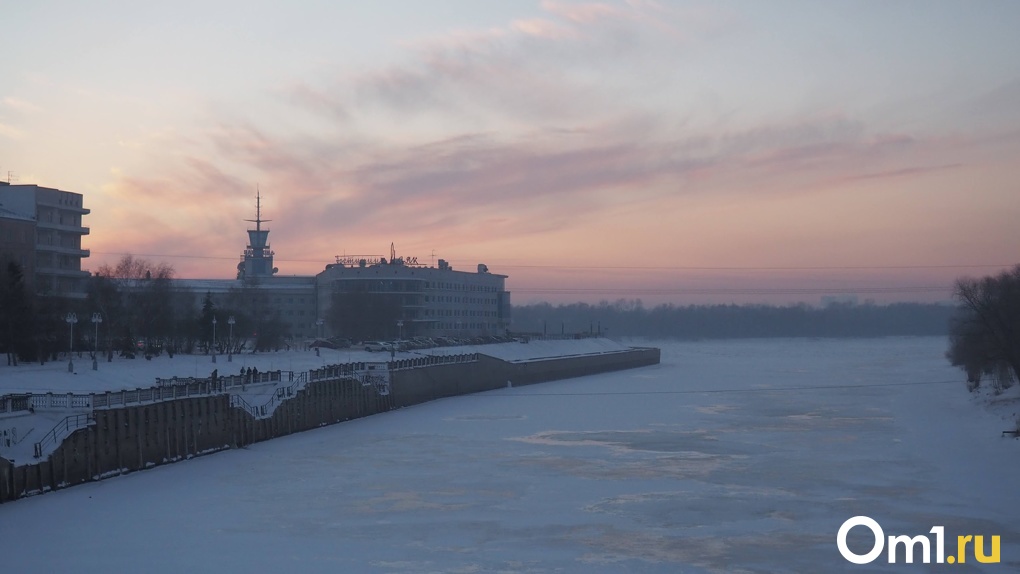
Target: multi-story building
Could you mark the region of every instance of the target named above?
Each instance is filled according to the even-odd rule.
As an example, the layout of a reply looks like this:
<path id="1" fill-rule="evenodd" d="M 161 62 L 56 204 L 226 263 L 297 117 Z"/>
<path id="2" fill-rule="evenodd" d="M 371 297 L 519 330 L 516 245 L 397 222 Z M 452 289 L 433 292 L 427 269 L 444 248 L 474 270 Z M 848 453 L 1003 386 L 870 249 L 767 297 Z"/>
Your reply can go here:
<path id="1" fill-rule="evenodd" d="M 83 207 L 83 198 L 81 194 L 33 185 L 16 185 L 1 183 L 0 188 L 0 206 L 24 218 L 35 220 L 34 246 L 33 281 L 36 292 L 43 295 L 54 295 L 84 299 L 89 272 L 82 270 L 82 259 L 89 257 L 89 250 L 82 248 L 82 237 L 89 234 L 89 228 L 82 226 L 82 217 L 91 211 Z"/>
<path id="2" fill-rule="evenodd" d="M 206 292 L 226 295 L 231 291 L 237 299 L 239 292 L 246 312 L 281 321 L 292 338 L 301 339 L 335 334 L 326 319 L 337 295 L 358 294 L 398 303 L 393 324 L 382 330 L 393 338 L 419 336 L 471 336 L 505 334 L 510 324 L 510 295 L 505 288 L 506 275 L 491 274 L 485 265 L 478 265 L 476 273 L 456 271 L 441 258 L 437 267 L 422 266 L 414 259 L 397 258 L 392 244 L 389 259 L 381 258 L 347 260 L 339 257 L 316 276 L 280 276 L 273 264 L 274 255 L 268 240 L 269 230 L 263 227 L 260 196 L 257 196 L 257 210 L 254 229 L 248 229 L 249 242 L 237 264 L 237 281 L 205 282 Z M 190 282 L 199 293 L 203 286 Z"/>
<path id="3" fill-rule="evenodd" d="M 450 336 L 467 337 L 505 334 L 510 325 L 510 295 L 504 287 L 507 276 L 490 273 L 485 265 L 478 265 L 477 272 L 456 271 L 441 258 L 437 267 L 419 265 L 415 259 L 396 258 L 392 244 L 389 260 L 383 257 L 351 259 L 339 257 L 316 276 L 280 276 L 273 264 L 274 255 L 268 240 L 269 230 L 262 226 L 270 220 L 261 220 L 261 200 L 257 195 L 257 210 L 254 228 L 248 230 L 248 243 L 237 266 L 236 279 L 174 280 L 177 290 L 193 292 L 200 303 L 208 293 L 217 307 L 235 309 L 258 321 L 279 320 L 290 340 L 301 340 L 339 334 L 332 331 L 328 317 L 335 302 L 347 295 L 359 295 L 358 303 L 372 304 L 383 300 L 396 306 L 383 329 L 376 330 L 391 338 L 421 336 Z M 363 320 L 374 320 L 370 315 Z"/>
<path id="4" fill-rule="evenodd" d="M 476 273 L 456 271 L 445 261 L 440 259 L 436 268 L 415 264 L 396 257 L 391 247 L 391 258 L 372 261 L 362 260 L 330 264 L 317 276 L 318 308 L 328 310 L 332 304 L 347 295 L 369 294 L 388 298 L 400 306 L 394 324 L 390 329 L 394 337 L 504 335 L 510 325 L 510 295 L 505 288 L 506 275 L 491 274 L 485 264 L 478 264 Z"/>
<path id="5" fill-rule="evenodd" d="M 280 321 L 287 337 L 298 341 L 318 337 L 319 328 L 315 321 L 320 314 L 316 311 L 315 276 L 275 276 L 259 280 L 223 279 L 178 279 L 173 282 L 175 289 L 194 293 L 196 304 L 201 305 L 207 293 L 217 308 L 234 310 L 244 313 L 257 322 Z M 237 333 L 246 337 L 253 333 Z"/>

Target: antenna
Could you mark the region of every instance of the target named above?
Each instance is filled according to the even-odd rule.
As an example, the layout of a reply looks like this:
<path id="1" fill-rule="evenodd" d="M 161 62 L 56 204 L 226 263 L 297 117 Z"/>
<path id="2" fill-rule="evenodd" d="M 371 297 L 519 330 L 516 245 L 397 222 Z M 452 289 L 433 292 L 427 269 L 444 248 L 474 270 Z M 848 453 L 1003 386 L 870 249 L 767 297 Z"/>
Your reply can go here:
<path id="1" fill-rule="evenodd" d="M 7 183 L 11 185 L 12 181 L 17 181 L 17 177 L 14 177 L 13 171 L 9 170 L 7 172 Z"/>
<path id="2" fill-rule="evenodd" d="M 266 222 L 273 221 L 271 220 L 261 220 L 260 191 L 257 184 L 257 212 L 256 219 L 254 220 L 245 219 L 244 221 L 252 222 L 256 222 L 256 230 L 259 231 L 261 230 L 261 223 Z"/>

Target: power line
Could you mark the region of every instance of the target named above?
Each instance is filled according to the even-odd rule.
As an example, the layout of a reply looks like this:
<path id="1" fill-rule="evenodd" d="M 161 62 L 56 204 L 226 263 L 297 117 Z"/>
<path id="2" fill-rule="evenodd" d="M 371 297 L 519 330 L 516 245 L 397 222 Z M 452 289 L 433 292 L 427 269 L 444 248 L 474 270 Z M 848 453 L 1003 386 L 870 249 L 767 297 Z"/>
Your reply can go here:
<path id="1" fill-rule="evenodd" d="M 519 287 L 510 291 L 517 294 L 568 295 L 614 295 L 625 294 L 629 296 L 674 295 L 775 295 L 866 294 L 941 293 L 949 293 L 953 288 L 948 285 L 918 285 L 914 286 L 852 286 L 807 288 L 769 287 L 717 288 L 706 287 L 692 288 L 644 288 L 622 287 L 617 288 L 595 287 L 590 288 L 576 287 Z M 713 268 L 701 267 L 594 267 L 574 266 L 570 267 L 529 265 L 525 266 L 505 266 L 509 268 L 541 268 L 583 270 L 603 270 L 607 269 L 624 270 L 820 270 L 875 269 L 928 269 L 1000 267 L 989 265 L 952 266 L 918 266 L 828 267 L 717 267 Z M 161 257 L 208 260 L 232 260 L 236 259 L 219 256 L 148 254 L 137 254 L 138 257 Z M 318 260 L 277 260 L 284 262 L 323 263 Z M 126 253 L 106 252 L 93 252 L 105 255 L 127 255 Z"/>
<path id="2" fill-rule="evenodd" d="M 623 293 L 641 295 L 795 295 L 818 294 L 884 294 L 907 293 L 941 293 L 953 291 L 950 285 L 942 286 L 867 287 L 817 288 L 668 288 L 657 289 L 647 288 L 554 288 L 526 287 L 511 289 L 511 293 L 526 294 L 616 294 Z"/>
<path id="3" fill-rule="evenodd" d="M 161 258 L 186 259 L 213 260 L 236 261 L 241 257 L 214 256 L 208 255 L 193 255 L 163 254 L 132 253 L 124 252 L 111 252 L 91 251 L 92 254 L 99 255 L 104 255 L 123 256 L 130 255 L 134 257 Z M 312 260 L 292 259 L 281 259 L 277 258 L 276 261 L 298 263 L 313 263 L 324 264 L 330 262 L 319 259 Z"/>
<path id="4" fill-rule="evenodd" d="M 998 268 L 1009 267 L 1013 265 L 978 264 L 974 265 L 872 265 L 850 266 L 575 266 L 553 265 L 499 265 L 500 268 L 513 269 L 541 269 L 550 268 L 570 270 L 670 270 L 693 271 L 806 271 L 829 270 L 901 270 L 990 268 Z"/>
<path id="5" fill-rule="evenodd" d="M 632 391 L 561 393 L 519 393 L 493 392 L 472 394 L 462 396 L 481 398 L 567 396 L 628 396 L 651 395 L 682 395 L 712 393 L 753 393 L 776 392 L 805 391 L 833 389 L 854 389 L 917 386 L 952 384 L 963 384 L 961 380 L 952 381 L 932 381 L 877 383 L 833 385 L 822 385 L 741 389 L 737 388 L 721 389 L 693 389 L 662 391 Z"/>
<path id="6" fill-rule="evenodd" d="M 656 271 L 670 270 L 681 271 L 827 271 L 850 270 L 914 270 L 937 269 L 981 269 L 1010 267 L 1014 264 L 955 264 L 933 265 L 863 265 L 841 266 L 604 266 L 577 266 L 553 264 L 544 265 L 534 264 L 501 264 L 497 261 L 494 265 L 507 269 L 551 269 L 604 271 L 608 270 L 637 271 L 643 270 Z M 131 255 L 139 257 L 151 257 L 185 259 L 218 260 L 237 260 L 237 257 L 202 255 L 157 254 L 91 251 L 97 255 Z M 327 264 L 331 258 L 323 259 L 277 259 L 279 262 Z M 458 265 L 466 265 L 465 260 L 452 261 Z"/>

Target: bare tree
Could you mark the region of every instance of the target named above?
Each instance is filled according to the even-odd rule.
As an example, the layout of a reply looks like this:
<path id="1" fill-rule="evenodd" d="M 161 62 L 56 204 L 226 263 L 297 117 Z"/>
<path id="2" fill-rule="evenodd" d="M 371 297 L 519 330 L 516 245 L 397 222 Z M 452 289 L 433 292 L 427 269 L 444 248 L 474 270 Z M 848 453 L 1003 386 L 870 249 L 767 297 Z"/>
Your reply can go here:
<path id="1" fill-rule="evenodd" d="M 996 276 L 978 279 L 962 278 L 956 281 L 954 295 L 960 303 L 960 308 L 950 327 L 950 347 L 946 355 L 953 365 L 961 367 L 967 374 L 969 387 L 973 390 L 979 387 L 983 375 L 990 375 L 998 391 L 1012 385 L 1020 375 L 1020 264 L 1011 270 L 1003 272 Z"/>
<path id="2" fill-rule="evenodd" d="M 123 256 L 114 267 L 107 265 L 101 266 L 93 280 L 96 294 L 95 299 L 100 311 L 106 313 L 111 332 L 121 339 L 122 350 L 132 347 L 138 337 L 145 340 L 145 346 L 176 346 L 177 329 L 179 318 L 190 313 L 194 304 L 192 296 L 178 298 L 171 285 L 175 272 L 171 265 L 134 257 L 129 254 Z M 100 288 L 114 286 L 114 292 Z"/>

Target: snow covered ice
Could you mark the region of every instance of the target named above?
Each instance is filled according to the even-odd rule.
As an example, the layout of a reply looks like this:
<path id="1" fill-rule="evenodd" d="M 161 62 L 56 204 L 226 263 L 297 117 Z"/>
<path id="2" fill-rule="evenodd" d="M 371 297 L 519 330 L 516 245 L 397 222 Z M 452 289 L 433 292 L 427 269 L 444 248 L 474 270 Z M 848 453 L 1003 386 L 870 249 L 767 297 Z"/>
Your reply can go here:
<path id="1" fill-rule="evenodd" d="M 888 564 L 882 559 L 864 567 L 847 563 L 836 549 L 836 531 L 850 516 L 870 515 L 890 534 L 926 534 L 933 525 L 946 526 L 947 554 L 954 552 L 956 534 L 1001 535 L 1001 564 L 954 566 L 953 571 L 1014 572 L 1020 565 L 1019 496 L 1011 480 L 1020 474 L 1019 441 L 998 436 L 1014 426 L 1015 401 L 1001 399 L 993 409 L 966 392 L 963 374 L 946 363 L 944 338 L 895 338 L 860 340 L 770 340 L 651 343 L 662 348 L 662 365 L 447 399 L 0 505 L 0 560 L 4 572 L 681 572 L 804 572 L 935 571 L 948 565 Z M 865 553 L 867 536 L 850 542 Z"/>

